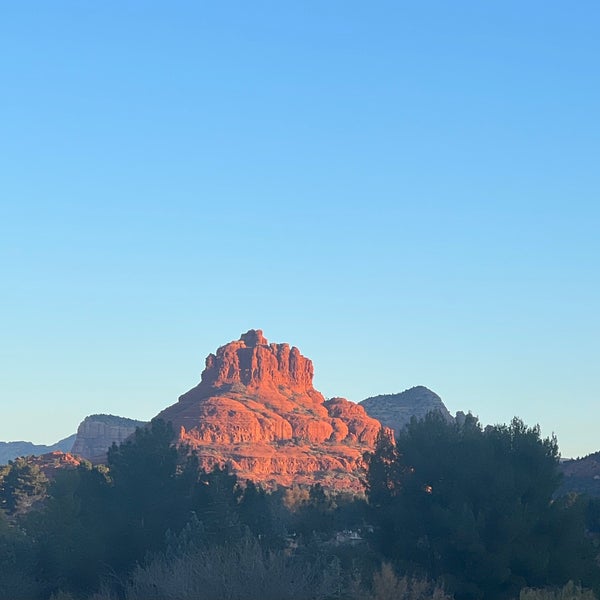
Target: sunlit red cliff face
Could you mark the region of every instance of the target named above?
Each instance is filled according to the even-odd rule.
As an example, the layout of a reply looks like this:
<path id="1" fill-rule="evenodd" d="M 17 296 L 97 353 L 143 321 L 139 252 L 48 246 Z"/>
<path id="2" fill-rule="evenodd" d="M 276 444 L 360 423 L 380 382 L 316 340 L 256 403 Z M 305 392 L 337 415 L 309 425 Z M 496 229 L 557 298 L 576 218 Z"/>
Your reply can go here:
<path id="1" fill-rule="evenodd" d="M 65 470 L 76 469 L 82 462 L 81 458 L 70 453 L 59 451 L 54 451 L 37 456 L 29 456 L 24 458 L 29 465 L 39 467 L 42 472 L 49 480 L 53 480 L 61 470 Z"/>
<path id="2" fill-rule="evenodd" d="M 179 440 L 193 447 L 197 451 L 202 467 L 227 464 L 242 479 L 249 479 L 269 485 L 313 484 L 318 482 L 329 488 L 359 491 L 363 489 L 361 479 L 364 473 L 362 455 L 373 448 L 381 423 L 367 415 L 362 407 L 342 398 L 325 399 L 313 386 L 313 363 L 300 354 L 299 350 L 286 344 L 268 343 L 260 330 L 250 330 L 239 339 L 219 348 L 216 353 L 208 355 L 199 385 L 180 397 L 178 402 L 162 411 L 157 417 L 172 422 L 179 434 Z"/>

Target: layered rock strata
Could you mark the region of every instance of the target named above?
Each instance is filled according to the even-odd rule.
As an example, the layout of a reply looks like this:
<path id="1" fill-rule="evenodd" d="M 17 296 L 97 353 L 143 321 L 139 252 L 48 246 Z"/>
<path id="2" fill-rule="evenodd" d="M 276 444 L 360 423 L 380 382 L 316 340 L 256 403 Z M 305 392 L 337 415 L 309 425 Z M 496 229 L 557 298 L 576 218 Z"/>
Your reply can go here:
<path id="1" fill-rule="evenodd" d="M 135 432 L 136 428 L 146 426 L 145 422 L 112 415 L 97 414 L 86 417 L 80 424 L 72 448 L 71 453 L 86 459 L 95 464 L 106 462 L 106 454 L 113 443 L 120 444 Z"/>
<path id="2" fill-rule="evenodd" d="M 204 468 L 227 464 L 241 479 L 250 479 L 270 486 L 319 483 L 328 488 L 362 491 L 363 453 L 372 449 L 381 424 L 366 414 L 363 408 L 342 398 L 327 400 L 313 386 L 313 365 L 298 349 L 287 344 L 269 343 L 260 330 L 250 330 L 239 339 L 219 348 L 215 354 L 209 354 L 199 385 L 180 397 L 178 402 L 162 411 L 157 417 L 173 423 L 180 441 L 195 449 Z"/>

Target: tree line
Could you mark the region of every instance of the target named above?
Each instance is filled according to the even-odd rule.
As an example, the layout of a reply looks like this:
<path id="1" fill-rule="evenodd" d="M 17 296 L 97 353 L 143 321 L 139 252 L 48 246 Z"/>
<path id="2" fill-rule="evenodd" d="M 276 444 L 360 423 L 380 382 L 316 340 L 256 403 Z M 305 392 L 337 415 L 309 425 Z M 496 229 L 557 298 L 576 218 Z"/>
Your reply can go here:
<path id="1" fill-rule="evenodd" d="M 329 493 L 316 483 L 310 489 L 292 488 L 267 491 L 251 482 L 241 482 L 225 468 L 200 470 L 196 454 L 175 444 L 171 426 L 157 419 L 148 428 L 138 429 L 131 440 L 110 449 L 106 467 L 83 464 L 76 469 L 59 471 L 51 482 L 31 463 L 21 458 L 0 469 L 0 598 L 19 600 L 117 600 L 256 598 L 379 600 L 399 599 L 513 600 L 517 598 L 552 598 L 562 592 L 569 598 L 592 598 L 600 589 L 599 549 L 600 509 L 598 502 L 583 495 L 554 496 L 560 484 L 558 445 L 555 438 L 542 438 L 538 427 L 528 427 L 520 421 L 484 428 L 470 415 L 461 423 L 449 423 L 434 412 L 421 421 L 415 420 L 394 440 L 382 430 L 374 452 L 366 454 L 365 496 Z M 346 529 L 361 533 L 356 544 L 340 543 L 335 536 Z"/>

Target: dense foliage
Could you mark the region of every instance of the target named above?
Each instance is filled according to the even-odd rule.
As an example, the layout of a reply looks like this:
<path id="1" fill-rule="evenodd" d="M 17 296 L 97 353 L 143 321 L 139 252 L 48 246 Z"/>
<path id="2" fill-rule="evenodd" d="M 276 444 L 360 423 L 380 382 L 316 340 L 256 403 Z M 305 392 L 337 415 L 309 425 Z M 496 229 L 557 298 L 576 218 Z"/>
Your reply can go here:
<path id="1" fill-rule="evenodd" d="M 47 478 L 41 471 L 39 466 L 30 464 L 23 458 L 17 458 L 6 466 L 0 468 L 0 507 L 7 515 L 15 515 L 25 512 L 44 496 L 48 482 Z"/>
<path id="2" fill-rule="evenodd" d="M 382 554 L 402 568 L 425 573 L 434 578 L 443 580 L 459 599 L 490 599 L 515 597 L 523 586 L 562 585 L 572 578 L 594 586 L 598 583 L 595 550 L 590 539 L 584 535 L 584 503 L 575 499 L 555 501 L 553 495 L 560 482 L 558 467 L 558 447 L 555 438 L 541 438 L 539 427 L 530 428 L 517 418 L 507 425 L 482 428 L 474 417 L 468 415 L 463 423 L 448 422 L 438 414 L 431 413 L 423 421 L 413 421 L 394 444 L 387 436 L 381 435 L 375 452 L 369 456 L 368 496 L 373 508 L 372 519 L 378 525 L 376 543 Z"/>
<path id="3" fill-rule="evenodd" d="M 328 493 L 317 483 L 309 489 L 295 487 L 267 492 L 251 482 L 240 482 L 225 468 L 201 471 L 195 454 L 173 444 L 172 428 L 160 420 L 137 432 L 131 440 L 109 451 L 107 467 L 83 464 L 77 469 L 59 471 L 50 484 L 42 473 L 25 460 L 17 460 L 0 469 L 0 598 L 19 600 L 99 600 L 260 598 L 376 600 L 488 599 L 546 598 L 594 598 L 587 588 L 598 588 L 597 547 L 600 503 L 578 496 L 555 499 L 553 494 L 559 484 L 557 440 L 541 438 L 538 427 L 529 428 L 516 418 L 510 425 L 483 428 L 470 416 L 460 425 L 432 416 L 410 425 L 396 443 L 382 432 L 375 452 L 368 456 L 367 498 Z"/>

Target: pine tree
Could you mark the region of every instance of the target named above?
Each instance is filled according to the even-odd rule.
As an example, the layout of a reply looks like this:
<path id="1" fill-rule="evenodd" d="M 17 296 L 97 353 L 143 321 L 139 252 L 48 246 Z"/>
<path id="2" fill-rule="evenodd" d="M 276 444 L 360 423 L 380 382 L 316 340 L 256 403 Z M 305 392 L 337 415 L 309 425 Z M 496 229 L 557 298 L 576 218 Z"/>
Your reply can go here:
<path id="1" fill-rule="evenodd" d="M 48 484 L 48 479 L 36 464 L 25 458 L 18 458 L 9 463 L 0 480 L 0 507 L 9 515 L 22 514 L 32 507 L 35 503 L 44 497 Z"/>

